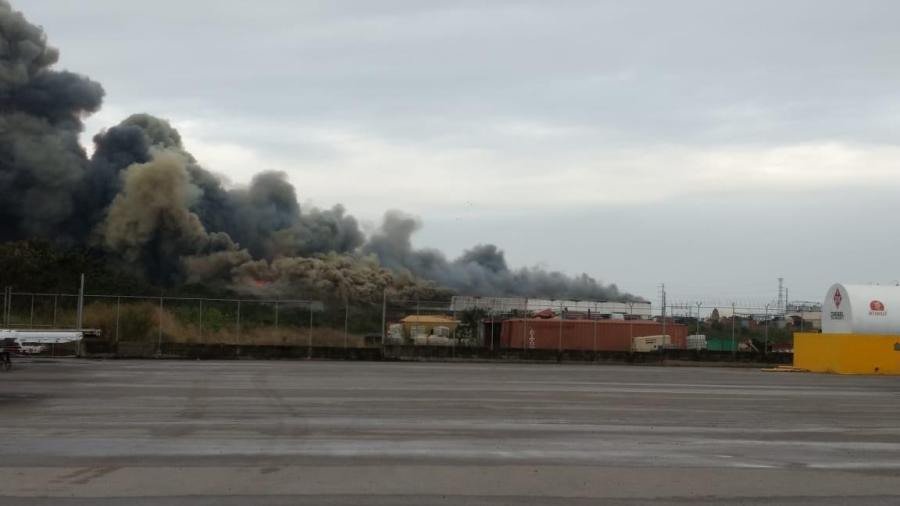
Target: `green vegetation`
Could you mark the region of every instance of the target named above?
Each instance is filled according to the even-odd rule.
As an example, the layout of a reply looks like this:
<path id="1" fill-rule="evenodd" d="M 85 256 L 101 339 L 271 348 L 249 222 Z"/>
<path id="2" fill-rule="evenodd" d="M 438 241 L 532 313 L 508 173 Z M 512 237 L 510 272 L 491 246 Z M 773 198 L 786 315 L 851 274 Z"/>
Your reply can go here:
<path id="1" fill-rule="evenodd" d="M 727 319 L 717 321 L 703 321 L 700 325 L 699 333 L 706 335 L 711 349 L 728 351 L 732 349 L 732 328 L 731 321 Z M 752 322 L 739 318 L 734 324 L 734 340 L 738 343 L 751 339 L 756 347 L 762 349 L 766 340 L 766 322 Z M 793 332 L 798 330 L 789 325 L 780 328 L 775 322 L 770 322 L 768 329 L 768 344 L 788 344 L 793 342 Z M 687 325 L 690 334 L 698 334 L 696 318 L 684 318 L 677 321 Z"/>

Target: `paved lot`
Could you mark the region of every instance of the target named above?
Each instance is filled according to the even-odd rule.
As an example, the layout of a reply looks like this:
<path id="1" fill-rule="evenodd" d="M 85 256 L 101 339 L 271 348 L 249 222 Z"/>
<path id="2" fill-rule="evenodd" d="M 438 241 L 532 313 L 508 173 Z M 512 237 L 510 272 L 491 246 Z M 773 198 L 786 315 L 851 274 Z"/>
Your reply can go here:
<path id="1" fill-rule="evenodd" d="M 596 504 L 599 497 L 606 504 L 900 504 L 900 379 L 764 373 L 755 370 L 571 365 L 303 362 L 100 362 L 64 361 L 20 363 L 12 372 L 0 375 L 0 420 L 4 429 L 0 452 L 0 504 L 139 505 L 350 504 L 407 505 Z"/>

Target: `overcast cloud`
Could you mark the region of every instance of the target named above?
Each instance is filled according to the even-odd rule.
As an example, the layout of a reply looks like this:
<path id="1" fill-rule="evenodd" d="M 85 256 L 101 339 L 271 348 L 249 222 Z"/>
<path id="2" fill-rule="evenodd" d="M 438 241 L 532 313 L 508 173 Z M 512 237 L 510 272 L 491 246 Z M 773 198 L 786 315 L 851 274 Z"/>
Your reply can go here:
<path id="1" fill-rule="evenodd" d="M 104 109 L 89 120 L 86 138 L 137 111 L 169 118 L 181 130 L 188 148 L 207 166 L 240 185 L 262 169 L 286 170 L 305 200 L 327 207 L 339 201 L 365 222 L 375 224 L 387 208 L 399 208 L 420 215 L 426 224 L 416 242 L 454 253 L 479 242 L 497 242 L 513 265 L 542 263 L 571 273 L 584 272 L 654 300 L 656 283 L 667 282 L 672 299 L 761 300 L 774 295 L 777 276 L 785 276 L 795 298 L 819 299 L 832 281 L 892 281 L 900 277 L 894 266 L 900 210 L 900 64 L 900 4 L 892 1 L 565 1 L 453 1 L 208 1 L 30 0 L 13 5 L 47 30 L 51 43 L 62 50 L 61 66 L 101 81 L 107 92 Z"/>

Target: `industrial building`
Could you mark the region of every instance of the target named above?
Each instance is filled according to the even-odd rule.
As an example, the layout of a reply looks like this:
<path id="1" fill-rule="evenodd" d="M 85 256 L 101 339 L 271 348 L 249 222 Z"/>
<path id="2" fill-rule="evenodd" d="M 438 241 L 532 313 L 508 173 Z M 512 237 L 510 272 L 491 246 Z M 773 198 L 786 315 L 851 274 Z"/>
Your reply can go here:
<path id="1" fill-rule="evenodd" d="M 476 309 L 480 309 L 495 315 L 532 314 L 548 311 L 565 314 L 567 319 L 634 319 L 647 320 L 651 319 L 651 303 L 647 301 L 595 301 L 564 299 L 552 299 L 517 297 L 491 297 L 453 296 L 451 303 L 451 311 L 458 312 Z"/>
<path id="2" fill-rule="evenodd" d="M 827 372 L 843 374 L 891 374 L 900 375 L 900 285 L 854 285 L 834 284 L 826 293 L 822 313 L 822 333 L 794 333 L 794 366 L 815 372 Z"/>

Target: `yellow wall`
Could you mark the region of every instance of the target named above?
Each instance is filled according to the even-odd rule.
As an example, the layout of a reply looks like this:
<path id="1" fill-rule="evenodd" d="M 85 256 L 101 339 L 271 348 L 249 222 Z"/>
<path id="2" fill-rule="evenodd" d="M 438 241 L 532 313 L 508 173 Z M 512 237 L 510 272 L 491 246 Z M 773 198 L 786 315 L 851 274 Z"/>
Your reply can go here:
<path id="1" fill-rule="evenodd" d="M 811 333 L 794 333 L 794 366 L 816 372 L 826 372 L 844 374 L 867 374 L 900 375 L 900 335 L 825 334 Z"/>
<path id="2" fill-rule="evenodd" d="M 403 325 L 404 335 L 413 337 L 412 332 L 413 327 L 419 327 L 424 329 L 428 333 L 432 333 L 435 327 L 446 327 L 449 329 L 451 336 L 454 336 L 456 329 L 460 322 L 447 317 L 430 315 L 412 315 L 404 318 L 400 321 Z"/>

